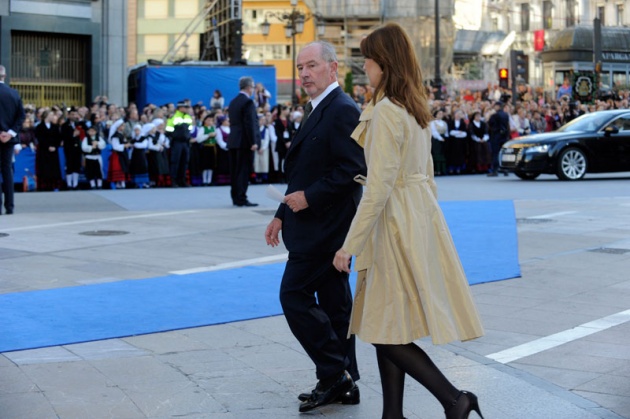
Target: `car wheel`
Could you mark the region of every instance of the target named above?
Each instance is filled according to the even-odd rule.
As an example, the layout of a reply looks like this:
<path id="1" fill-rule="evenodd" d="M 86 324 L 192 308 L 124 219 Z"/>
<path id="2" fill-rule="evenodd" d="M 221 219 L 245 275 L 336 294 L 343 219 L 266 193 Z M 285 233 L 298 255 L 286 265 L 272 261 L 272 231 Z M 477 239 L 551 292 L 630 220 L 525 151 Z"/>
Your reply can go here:
<path id="1" fill-rule="evenodd" d="M 578 180 L 583 178 L 587 170 L 587 158 L 582 150 L 575 148 L 568 148 L 562 151 L 557 161 L 557 175 L 560 180 Z"/>
<path id="2" fill-rule="evenodd" d="M 541 173 L 525 172 L 515 172 L 515 175 L 521 179 L 524 180 L 533 180 L 537 178 L 540 174 Z"/>

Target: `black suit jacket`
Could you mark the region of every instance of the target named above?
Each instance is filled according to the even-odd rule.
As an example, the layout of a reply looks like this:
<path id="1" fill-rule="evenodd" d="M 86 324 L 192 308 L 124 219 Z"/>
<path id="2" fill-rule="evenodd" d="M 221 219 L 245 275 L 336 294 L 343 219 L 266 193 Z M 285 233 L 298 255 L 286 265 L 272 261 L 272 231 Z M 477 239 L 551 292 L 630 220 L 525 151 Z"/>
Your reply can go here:
<path id="1" fill-rule="evenodd" d="M 309 208 L 295 213 L 284 204 L 280 205 L 275 216 L 283 220 L 282 237 L 289 252 L 316 254 L 335 252 L 341 247 L 357 208 L 362 194 L 362 186 L 353 180 L 356 175 L 366 175 L 367 171 L 363 149 L 350 135 L 358 125 L 359 111 L 353 100 L 338 87 L 331 92 L 313 111 L 294 137 L 286 157 L 285 168 L 288 183 L 287 194 L 303 189 Z"/>
<path id="2" fill-rule="evenodd" d="M 13 130 L 16 134 L 20 131 L 23 122 L 25 118 L 25 114 L 21 99 L 17 91 L 9 87 L 4 83 L 0 83 L 0 131 L 6 131 Z M 16 135 L 13 139 L 8 142 L 11 144 L 15 144 L 19 142 L 19 136 Z"/>
<path id="3" fill-rule="evenodd" d="M 256 143 L 260 148 L 260 131 L 258 123 L 258 119 L 255 105 L 253 100 L 240 92 L 229 104 L 228 110 L 230 122 L 230 134 L 228 144 L 228 149 L 238 149 L 249 150 Z"/>

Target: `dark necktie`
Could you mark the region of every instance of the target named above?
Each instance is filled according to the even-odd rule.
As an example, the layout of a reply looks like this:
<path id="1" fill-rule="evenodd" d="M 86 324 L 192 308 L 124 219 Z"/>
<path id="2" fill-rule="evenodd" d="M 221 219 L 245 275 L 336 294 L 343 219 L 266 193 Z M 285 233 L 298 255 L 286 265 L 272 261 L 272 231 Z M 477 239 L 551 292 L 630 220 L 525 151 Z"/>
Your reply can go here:
<path id="1" fill-rule="evenodd" d="M 310 114 L 313 108 L 312 104 L 310 101 L 305 105 L 304 109 L 304 113 L 301 125 L 304 125 Z"/>

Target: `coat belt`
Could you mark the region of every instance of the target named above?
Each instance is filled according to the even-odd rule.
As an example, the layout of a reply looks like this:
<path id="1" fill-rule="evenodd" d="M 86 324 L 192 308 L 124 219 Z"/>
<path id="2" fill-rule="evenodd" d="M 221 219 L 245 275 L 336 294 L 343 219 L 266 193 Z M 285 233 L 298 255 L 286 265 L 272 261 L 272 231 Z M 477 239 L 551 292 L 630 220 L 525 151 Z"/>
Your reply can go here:
<path id="1" fill-rule="evenodd" d="M 399 177 L 396 181 L 396 186 L 400 187 L 403 186 L 416 185 L 428 182 L 429 178 L 425 175 L 421 174 L 413 174 L 415 175 L 411 175 L 403 177 Z"/>
<path id="2" fill-rule="evenodd" d="M 421 174 L 415 174 L 407 176 L 398 178 L 397 179 L 395 184 L 397 187 L 401 187 L 411 185 L 416 185 L 428 182 L 429 178 L 425 175 Z M 362 175 L 358 175 L 354 177 L 354 181 L 364 186 L 367 186 L 367 178 Z"/>

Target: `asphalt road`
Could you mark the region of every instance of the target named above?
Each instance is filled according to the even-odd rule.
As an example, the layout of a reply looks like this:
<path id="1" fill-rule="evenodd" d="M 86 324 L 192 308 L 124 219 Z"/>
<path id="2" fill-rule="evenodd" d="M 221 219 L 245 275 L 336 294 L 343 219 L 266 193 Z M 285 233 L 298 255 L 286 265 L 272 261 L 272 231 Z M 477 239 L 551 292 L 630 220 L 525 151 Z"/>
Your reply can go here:
<path id="1" fill-rule="evenodd" d="M 549 175 L 527 182 L 513 176 L 490 178 L 480 175 L 437 178 L 440 200 L 514 200 L 516 212 L 522 278 L 474 286 L 473 291 L 486 328 L 486 336 L 471 342 L 434 347 L 426 339 L 419 342 L 457 385 L 478 393 L 483 414 L 491 418 L 630 418 L 630 173 L 591 175 L 581 182 L 562 182 Z M 172 417 L 219 418 L 273 418 L 298 416 L 295 394 L 314 385 L 312 366 L 280 317 L 84 344 L 0 354 L 0 418 L 159 418 Z M 266 258 L 282 257 L 285 249 L 266 247 L 262 236 L 276 206 L 265 194 L 266 185 L 251 186 L 249 199 L 262 205 L 252 209 L 231 207 L 228 187 L 18 193 L 15 215 L 0 217 L 0 293 L 5 293 L 162 276 L 172 272 L 227 264 L 261 263 Z M 360 343 L 358 353 L 362 374 L 362 403 L 358 406 L 328 406 L 318 412 L 321 418 L 380 418 L 380 387 L 372 347 Z M 405 406 L 408 418 L 443 418 L 437 403 L 413 381 L 408 379 Z M 93 230 L 121 230 L 130 234 L 105 237 L 79 235 Z"/>

